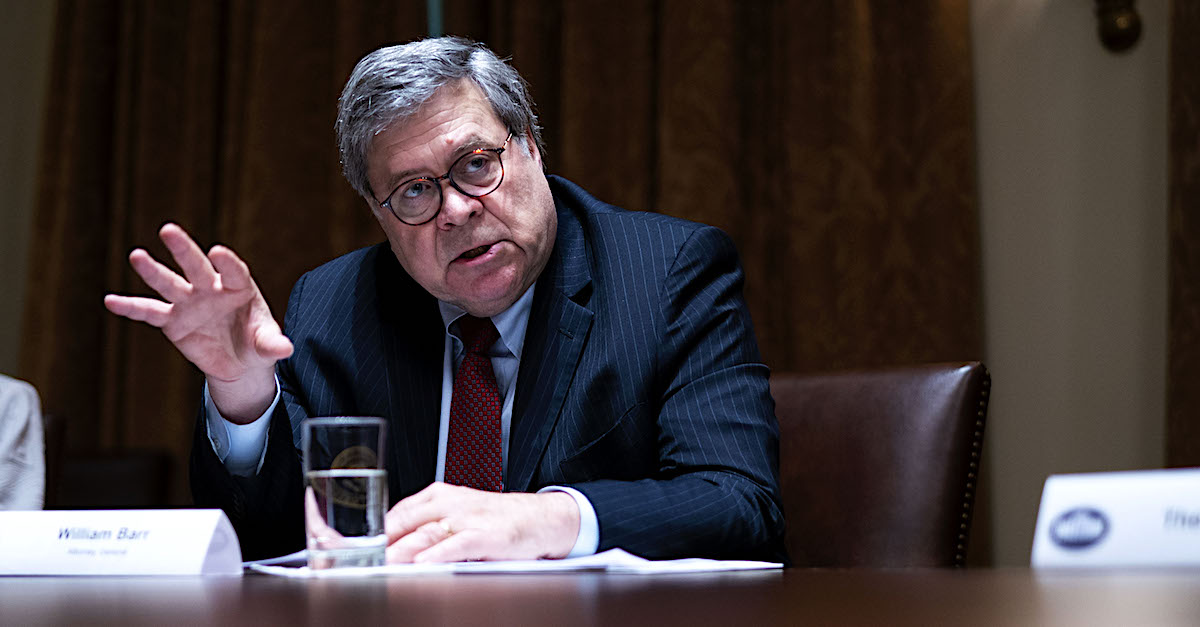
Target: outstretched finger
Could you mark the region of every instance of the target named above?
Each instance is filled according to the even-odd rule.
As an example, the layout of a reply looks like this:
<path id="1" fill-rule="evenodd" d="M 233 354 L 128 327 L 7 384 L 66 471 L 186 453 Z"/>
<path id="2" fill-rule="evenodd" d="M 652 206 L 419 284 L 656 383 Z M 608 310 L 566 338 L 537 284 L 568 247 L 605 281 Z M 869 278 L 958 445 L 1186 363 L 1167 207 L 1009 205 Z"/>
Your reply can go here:
<path id="1" fill-rule="evenodd" d="M 241 290 L 249 288 L 254 284 L 248 267 L 233 250 L 221 245 L 216 245 L 211 248 L 208 254 L 208 258 L 215 270 L 219 273 L 223 287 L 234 290 Z"/>
<path id="2" fill-rule="evenodd" d="M 132 251 L 129 256 L 131 266 L 144 282 L 166 300 L 172 302 L 177 302 L 187 295 L 190 287 L 186 280 L 175 272 L 152 257 L 146 250 L 138 248 Z"/>
<path id="3" fill-rule="evenodd" d="M 160 238 L 182 270 L 187 280 L 195 287 L 201 289 L 210 289 L 215 283 L 216 273 L 208 258 L 192 238 L 180 227 L 172 223 L 168 223 L 161 228 L 159 232 Z"/>
<path id="4" fill-rule="evenodd" d="M 160 329 L 167 324 L 172 309 L 172 305 L 154 299 L 142 297 L 133 297 L 110 294 L 105 296 L 104 301 L 105 307 L 112 313 L 137 321 L 145 322 Z"/>

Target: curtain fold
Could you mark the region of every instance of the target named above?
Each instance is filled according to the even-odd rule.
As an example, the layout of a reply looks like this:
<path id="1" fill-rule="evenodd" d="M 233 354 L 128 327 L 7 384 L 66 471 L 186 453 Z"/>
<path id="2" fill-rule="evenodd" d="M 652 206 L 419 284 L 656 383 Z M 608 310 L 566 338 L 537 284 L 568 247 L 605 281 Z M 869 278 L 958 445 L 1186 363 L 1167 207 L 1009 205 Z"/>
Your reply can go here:
<path id="1" fill-rule="evenodd" d="M 767 363 L 776 369 L 800 371 L 981 358 L 982 344 L 978 215 L 975 187 L 972 80 L 966 3 L 838 1 L 621 0 L 603 3 L 564 3 L 553 17 L 525 10 L 532 3 L 497 3 L 486 17 L 462 10 L 464 2 L 448 2 L 447 29 L 490 41 L 525 73 L 546 116 L 550 168 L 580 183 L 599 197 L 627 208 L 659 211 L 720 226 L 732 235 L 741 252 L 747 275 L 746 292 Z"/>
<path id="2" fill-rule="evenodd" d="M 292 284 L 303 272 L 336 255 L 383 239 L 370 213 L 341 178 L 333 132 L 337 96 L 356 60 L 381 43 L 420 37 L 424 20 L 424 2 L 326 3 L 188 1 L 104 3 L 64 0 L 59 2 L 50 98 L 47 110 L 21 356 L 21 374 L 36 383 L 49 409 L 65 416 L 70 450 L 149 448 L 169 450 L 174 460 L 173 501 L 188 503 L 184 471 L 203 380 L 157 330 L 108 315 L 101 301 L 106 292 L 150 294 L 127 264 L 128 252 L 141 245 L 162 261 L 170 259 L 155 233 L 166 220 L 180 223 L 204 248 L 219 242 L 232 246 L 247 262 L 279 320 Z"/>
<path id="3" fill-rule="evenodd" d="M 747 297 L 766 362 L 776 370 L 809 371 L 847 367 L 980 358 L 982 338 L 967 7 L 965 3 L 771 0 L 616 0 L 596 2 L 446 0 L 445 31 L 486 41 L 527 77 L 544 123 L 550 170 L 574 179 L 599 197 L 627 208 L 658 211 L 718 225 L 731 234 L 744 258 Z M 135 245 L 166 258 L 155 231 L 166 220 L 178 221 L 205 246 L 225 242 L 245 258 L 279 319 L 291 286 L 301 273 L 336 255 L 383 238 L 369 212 L 340 176 L 333 130 L 337 96 L 355 61 L 370 49 L 423 35 L 424 1 L 224 2 L 199 1 L 102 3 L 60 0 L 22 351 L 22 376 L 39 386 L 47 408 L 67 415 L 70 448 L 164 447 L 177 459 L 176 502 L 188 502 L 182 476 L 202 379 L 156 330 L 112 317 L 101 306 L 104 292 L 147 293 L 125 259 Z"/>

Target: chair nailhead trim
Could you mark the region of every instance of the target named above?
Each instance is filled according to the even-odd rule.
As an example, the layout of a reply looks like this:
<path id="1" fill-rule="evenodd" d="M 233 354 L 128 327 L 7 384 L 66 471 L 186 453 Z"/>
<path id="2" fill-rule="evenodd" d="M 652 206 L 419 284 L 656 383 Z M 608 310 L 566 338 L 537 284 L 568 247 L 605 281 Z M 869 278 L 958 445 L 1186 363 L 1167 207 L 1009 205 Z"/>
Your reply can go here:
<path id="1" fill-rule="evenodd" d="M 965 566 L 965 556 L 972 505 L 972 498 L 975 493 L 976 472 L 978 467 L 991 382 L 990 373 L 983 366 L 978 399 L 976 428 L 973 434 L 971 458 L 963 495 L 962 518 L 955 555 L 955 566 L 961 568 Z"/>

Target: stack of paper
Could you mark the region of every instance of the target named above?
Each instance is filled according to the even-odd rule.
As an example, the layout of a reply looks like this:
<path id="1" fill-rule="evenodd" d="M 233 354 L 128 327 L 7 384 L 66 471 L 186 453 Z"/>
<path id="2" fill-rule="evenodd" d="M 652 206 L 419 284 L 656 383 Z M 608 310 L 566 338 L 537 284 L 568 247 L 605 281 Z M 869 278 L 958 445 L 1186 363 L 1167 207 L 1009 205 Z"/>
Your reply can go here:
<path id="1" fill-rule="evenodd" d="M 279 558 L 245 563 L 246 567 L 259 573 L 298 578 L 331 578 L 422 575 L 440 573 L 461 574 L 510 573 L 556 573 L 584 571 L 629 574 L 686 573 L 781 569 L 781 563 L 749 561 L 726 561 L 696 558 L 672 560 L 649 560 L 635 556 L 621 549 L 617 548 L 590 556 L 557 560 L 526 560 L 463 562 L 426 564 L 395 564 L 372 567 L 357 567 L 315 570 L 294 564 L 303 564 L 305 559 L 304 551 Z"/>

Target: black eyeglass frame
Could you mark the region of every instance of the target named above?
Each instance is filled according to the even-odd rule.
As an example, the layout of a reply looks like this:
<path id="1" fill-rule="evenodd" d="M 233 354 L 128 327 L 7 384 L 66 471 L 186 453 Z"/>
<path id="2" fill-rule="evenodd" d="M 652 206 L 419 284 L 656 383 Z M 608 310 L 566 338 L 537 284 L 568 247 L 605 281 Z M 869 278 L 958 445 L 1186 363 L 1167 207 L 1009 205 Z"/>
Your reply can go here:
<path id="1" fill-rule="evenodd" d="M 493 148 L 478 148 L 464 154 L 455 160 L 445 174 L 435 177 L 417 177 L 403 181 L 396 186 L 381 203 L 376 197 L 376 202 L 382 207 L 387 208 L 397 220 L 407 225 L 418 226 L 425 224 L 435 219 L 440 213 L 444 205 L 445 195 L 441 181 L 445 180 L 460 193 L 471 198 L 481 198 L 490 194 L 500 187 L 505 177 L 505 172 L 502 154 L 507 148 L 507 144 L 512 140 L 511 131 L 501 146 Z M 487 191 L 480 194 L 473 194 L 463 189 L 454 179 L 451 175 L 455 168 L 465 159 L 481 154 L 486 152 L 495 153 L 500 167 L 500 175 L 495 185 Z M 427 181 L 437 189 L 439 194 L 439 199 L 436 210 L 427 218 L 419 222 L 411 222 L 400 216 L 395 210 L 391 202 L 392 197 L 402 188 L 416 181 Z"/>

